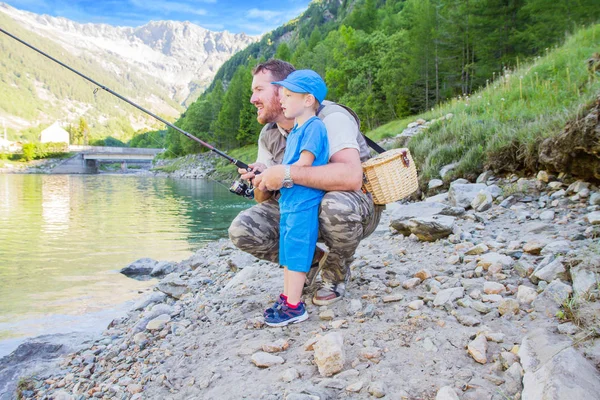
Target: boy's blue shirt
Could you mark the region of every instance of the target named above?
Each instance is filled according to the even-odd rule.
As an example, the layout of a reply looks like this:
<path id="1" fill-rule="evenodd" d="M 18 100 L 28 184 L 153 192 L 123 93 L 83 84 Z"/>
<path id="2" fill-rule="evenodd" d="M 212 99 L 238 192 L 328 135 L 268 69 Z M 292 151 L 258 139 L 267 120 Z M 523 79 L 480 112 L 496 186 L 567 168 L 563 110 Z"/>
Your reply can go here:
<path id="1" fill-rule="evenodd" d="M 288 135 L 282 165 L 289 165 L 298 161 L 302 151 L 309 151 L 316 157 L 312 166 L 318 166 L 327 164 L 329 156 L 329 148 L 326 128 L 322 121 L 317 117 L 313 116 L 300 127 L 296 125 Z M 279 201 L 281 213 L 290 212 L 301 211 L 319 204 L 325 192 L 321 190 L 294 184 L 292 188 L 281 188 L 281 196 Z"/>

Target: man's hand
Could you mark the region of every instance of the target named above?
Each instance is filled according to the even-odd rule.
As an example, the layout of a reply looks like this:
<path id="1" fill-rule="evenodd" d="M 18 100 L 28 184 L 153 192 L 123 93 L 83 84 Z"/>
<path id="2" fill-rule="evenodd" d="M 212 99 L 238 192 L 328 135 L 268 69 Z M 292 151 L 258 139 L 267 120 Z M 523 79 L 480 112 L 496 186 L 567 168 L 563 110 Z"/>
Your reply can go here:
<path id="1" fill-rule="evenodd" d="M 259 173 L 267 169 L 266 165 L 262 163 L 254 163 L 248 165 L 251 170 L 249 171 L 243 168 L 238 168 L 238 173 L 240 174 L 241 178 L 246 180 L 251 181 L 255 178 L 256 175 L 255 172 L 259 172 Z"/>
<path id="2" fill-rule="evenodd" d="M 285 166 L 281 165 L 276 165 L 266 169 L 254 178 L 254 186 L 258 188 L 263 191 L 272 191 L 281 189 L 283 181 L 285 174 Z"/>

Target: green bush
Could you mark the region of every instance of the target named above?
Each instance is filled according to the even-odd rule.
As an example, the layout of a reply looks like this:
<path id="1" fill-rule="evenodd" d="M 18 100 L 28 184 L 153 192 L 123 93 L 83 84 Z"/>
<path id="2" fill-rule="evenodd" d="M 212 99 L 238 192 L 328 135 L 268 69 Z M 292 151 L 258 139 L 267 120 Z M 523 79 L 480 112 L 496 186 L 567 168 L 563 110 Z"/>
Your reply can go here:
<path id="1" fill-rule="evenodd" d="M 35 148 L 35 144 L 31 143 L 26 143 L 28 144 L 23 144 L 22 148 L 23 156 L 24 161 L 30 161 L 34 159 L 36 153 Z"/>

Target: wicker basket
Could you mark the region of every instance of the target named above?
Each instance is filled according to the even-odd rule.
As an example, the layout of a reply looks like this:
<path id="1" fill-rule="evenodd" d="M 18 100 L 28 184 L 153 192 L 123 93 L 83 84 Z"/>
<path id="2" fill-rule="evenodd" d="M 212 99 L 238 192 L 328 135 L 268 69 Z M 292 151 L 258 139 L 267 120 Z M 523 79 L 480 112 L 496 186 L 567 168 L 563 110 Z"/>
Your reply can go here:
<path id="1" fill-rule="evenodd" d="M 362 164 L 364 173 L 363 184 L 363 189 L 371 193 L 375 204 L 385 204 L 397 201 L 410 195 L 418 189 L 418 183 L 416 167 L 408 149 L 404 148 L 390 150 L 368 160 Z"/>

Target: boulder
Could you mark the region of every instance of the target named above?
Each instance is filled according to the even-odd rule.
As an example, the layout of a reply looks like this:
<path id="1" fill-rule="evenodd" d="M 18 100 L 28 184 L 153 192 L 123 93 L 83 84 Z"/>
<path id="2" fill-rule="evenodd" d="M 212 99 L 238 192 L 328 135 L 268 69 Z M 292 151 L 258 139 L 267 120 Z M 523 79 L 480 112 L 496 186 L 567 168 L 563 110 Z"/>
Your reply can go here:
<path id="1" fill-rule="evenodd" d="M 549 317 L 554 317 L 563 303 L 567 300 L 572 291 L 572 289 L 570 285 L 564 283 L 557 279 L 550 283 L 541 294 L 539 294 L 532 304 L 536 311 L 543 313 Z"/>
<path id="2" fill-rule="evenodd" d="M 420 217 L 411 219 L 408 224 L 411 233 L 416 235 L 420 240 L 432 242 L 448 236 L 452 233 L 455 221 L 454 217 L 438 215 L 436 215 L 429 217 Z"/>
<path id="3" fill-rule="evenodd" d="M 522 400 L 551 399 L 560 400 L 583 399 L 597 399 L 600 392 L 600 375 L 594 366 L 588 361 L 574 348 L 571 340 L 563 340 L 560 336 L 551 334 L 543 329 L 538 329 L 526 335 L 519 350 L 519 356 L 524 370 Z"/>
<path id="4" fill-rule="evenodd" d="M 190 289 L 187 284 L 187 282 L 180 278 L 178 273 L 172 273 L 159 282 L 157 289 L 166 294 L 174 298 L 179 299 L 186 293 L 190 292 Z"/>
<path id="5" fill-rule="evenodd" d="M 460 206 L 466 208 L 470 207 L 472 202 L 476 198 L 480 191 L 487 189 L 487 185 L 483 184 L 452 184 L 448 193 L 448 198 L 450 205 L 455 206 Z"/>
<path id="6" fill-rule="evenodd" d="M 573 289 L 576 296 L 581 296 L 593 289 L 598 287 L 598 278 L 595 272 L 589 270 L 583 267 L 578 266 L 570 269 L 573 285 Z"/>
<path id="7" fill-rule="evenodd" d="M 491 194 L 485 190 L 482 190 L 477 193 L 475 197 L 470 204 L 473 209 L 478 212 L 481 212 L 489 210 L 492 207 L 493 201 Z"/>
<path id="8" fill-rule="evenodd" d="M 149 279 L 149 277 L 156 265 L 159 262 L 150 258 L 142 258 L 133 262 L 126 267 L 120 270 L 120 273 L 132 278 L 139 279 Z"/>
<path id="9" fill-rule="evenodd" d="M 596 225 L 600 224 L 600 211 L 595 211 L 586 215 L 585 218 L 591 225 Z"/>

